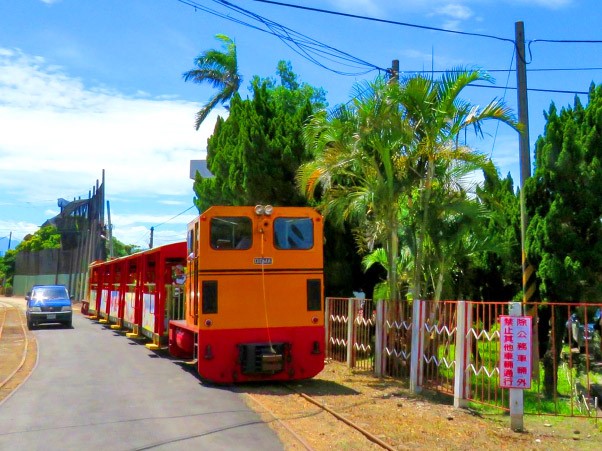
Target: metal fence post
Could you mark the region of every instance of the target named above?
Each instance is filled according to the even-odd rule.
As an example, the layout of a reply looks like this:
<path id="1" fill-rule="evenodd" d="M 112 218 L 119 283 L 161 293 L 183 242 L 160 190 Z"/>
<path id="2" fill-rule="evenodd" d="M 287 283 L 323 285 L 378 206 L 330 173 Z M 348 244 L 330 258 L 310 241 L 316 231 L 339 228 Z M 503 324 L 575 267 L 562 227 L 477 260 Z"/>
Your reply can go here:
<path id="1" fill-rule="evenodd" d="M 410 379 L 410 390 L 414 393 L 419 393 L 422 391 L 423 361 L 423 334 L 425 302 L 421 300 L 413 300 L 412 329 L 411 354 Z"/>
<path id="2" fill-rule="evenodd" d="M 466 339 L 468 327 L 467 328 L 466 301 L 458 301 L 457 306 L 456 342 L 455 353 L 455 368 L 454 391 L 454 407 L 459 408 L 466 407 L 468 403 L 466 399 L 465 392 L 467 373 L 467 341 Z"/>
<path id="3" fill-rule="evenodd" d="M 376 301 L 375 348 L 374 353 L 375 357 L 374 365 L 375 367 L 375 377 L 382 377 L 384 370 L 384 360 L 385 336 L 384 330 L 386 330 L 384 322 L 385 322 L 386 303 L 381 299 Z"/>

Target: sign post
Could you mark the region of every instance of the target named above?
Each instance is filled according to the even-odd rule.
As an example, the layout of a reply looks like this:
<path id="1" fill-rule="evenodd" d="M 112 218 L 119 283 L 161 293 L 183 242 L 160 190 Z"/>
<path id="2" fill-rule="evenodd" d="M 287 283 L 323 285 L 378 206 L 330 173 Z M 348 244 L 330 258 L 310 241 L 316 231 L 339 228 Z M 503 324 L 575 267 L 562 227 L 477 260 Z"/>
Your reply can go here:
<path id="1" fill-rule="evenodd" d="M 531 380 L 532 316 L 521 316 L 521 303 L 510 303 L 509 310 L 509 315 L 500 315 L 500 357 L 499 361 L 500 387 L 509 389 L 511 429 L 516 432 L 524 430 L 523 421 L 524 408 L 523 403 L 523 390 L 531 388 Z"/>

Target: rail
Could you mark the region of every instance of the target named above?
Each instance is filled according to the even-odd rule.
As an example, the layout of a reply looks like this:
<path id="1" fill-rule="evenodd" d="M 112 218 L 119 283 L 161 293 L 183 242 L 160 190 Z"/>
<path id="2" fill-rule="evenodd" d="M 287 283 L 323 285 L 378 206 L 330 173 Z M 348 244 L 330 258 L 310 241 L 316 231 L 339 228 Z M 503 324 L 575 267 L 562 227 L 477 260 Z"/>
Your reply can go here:
<path id="1" fill-rule="evenodd" d="M 37 353 L 35 339 L 30 339 L 28 331 L 26 327 L 26 318 L 23 309 L 10 303 L 0 301 L 0 362 L 3 362 L 0 366 L 0 403 L 12 393 L 18 386 L 27 379 L 29 372 L 25 367 L 29 357 L 35 355 L 37 360 Z M 29 366 L 35 366 L 35 364 L 30 362 Z"/>

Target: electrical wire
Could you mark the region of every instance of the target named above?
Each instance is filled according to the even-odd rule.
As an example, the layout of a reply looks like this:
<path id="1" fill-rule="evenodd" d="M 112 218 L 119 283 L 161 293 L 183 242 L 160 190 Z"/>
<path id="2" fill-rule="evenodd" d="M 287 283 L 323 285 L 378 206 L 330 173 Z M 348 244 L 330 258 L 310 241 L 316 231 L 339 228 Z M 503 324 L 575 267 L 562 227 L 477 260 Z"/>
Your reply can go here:
<path id="1" fill-rule="evenodd" d="M 250 0 L 256 2 L 315 12 L 376 22 L 431 31 L 474 37 L 484 38 L 513 43 L 516 52 L 517 47 L 517 43 L 512 39 L 499 36 L 481 33 L 467 32 L 462 31 L 422 25 L 372 17 L 363 15 L 359 15 L 324 9 L 291 4 L 272 0 Z M 532 61 L 531 45 L 535 43 L 575 44 L 602 44 L 602 40 L 574 40 L 566 39 L 562 40 L 546 39 L 536 39 L 528 41 L 528 50 Z M 520 54 L 519 57 L 524 58 Z M 524 61 L 528 64 L 530 62 Z"/>
<path id="2" fill-rule="evenodd" d="M 270 34 L 278 38 L 295 53 L 324 69 L 341 75 L 352 76 L 364 75 L 375 70 L 386 73 L 389 69 L 380 66 L 369 62 L 309 37 L 290 28 L 224 0 L 212 0 L 213 2 L 234 12 L 247 19 L 243 20 L 230 14 L 225 14 L 207 7 L 195 1 L 189 0 L 175 0 L 180 3 L 219 17 L 251 28 L 255 30 Z M 354 71 L 337 70 L 320 60 L 355 69 Z M 258 22 L 261 26 L 253 25 L 247 20 Z"/>
<path id="3" fill-rule="evenodd" d="M 586 91 L 568 90 L 545 89 L 541 88 L 527 88 L 527 91 L 536 92 L 554 93 L 563 94 L 570 94 L 587 95 L 590 93 Z M 471 87 L 487 88 L 494 89 L 503 89 L 516 90 L 516 87 L 506 87 L 493 85 L 471 84 Z"/>
<path id="4" fill-rule="evenodd" d="M 252 0 L 252 1 L 280 6 L 317 12 L 345 17 L 377 22 L 400 26 L 420 29 L 430 31 L 435 31 L 460 35 L 493 39 L 506 42 L 515 43 L 513 39 L 506 38 L 498 36 L 478 33 L 468 32 L 421 25 L 366 16 L 340 12 L 318 8 L 296 5 L 268 0 Z"/>
<path id="5" fill-rule="evenodd" d="M 510 66 L 508 70 L 507 71 L 508 75 L 506 80 L 506 84 L 502 98 L 503 101 L 505 101 L 506 94 L 508 90 L 508 88 L 510 77 L 514 63 L 516 54 L 515 49 L 511 57 Z M 496 121 L 496 126 L 495 133 L 494 133 L 492 145 L 489 158 L 490 157 L 491 159 L 495 146 L 500 125 L 500 121 Z"/>
<path id="6" fill-rule="evenodd" d="M 381 72 L 390 73 L 390 69 L 373 64 L 297 32 L 287 27 L 234 4 L 226 0 L 210 0 L 213 2 L 239 14 L 246 18 L 260 23 L 264 28 L 251 24 L 247 21 L 225 14 L 204 6 L 194 0 L 175 0 L 181 3 L 217 16 L 272 35 L 277 37 L 288 47 L 297 54 L 320 67 L 340 75 L 355 76 L 364 75 L 374 70 Z M 339 16 L 427 30 L 483 38 L 487 38 L 512 43 L 516 52 L 516 42 L 512 39 L 487 34 L 464 32 L 397 21 L 334 11 L 267 0 L 251 0 L 257 2 Z M 530 46 L 534 43 L 582 43 L 597 44 L 602 42 L 597 40 L 560 40 L 536 39 L 529 41 L 528 49 L 531 61 L 533 60 Z M 602 67 L 587 67 L 583 68 L 542 68 L 528 69 L 529 72 L 602 70 Z M 587 95 L 586 91 L 528 88 L 527 91 L 564 94 Z M 333 63 L 357 68 L 362 67 L 366 68 L 361 72 L 347 72 L 336 70 L 324 63 L 320 59 Z M 515 87 L 473 84 L 472 87 L 483 87 L 494 89 L 515 90 Z M 424 70 L 400 70 L 400 73 L 410 74 L 424 73 Z M 491 73 L 498 72 L 508 73 L 508 69 L 493 69 L 486 71 Z M 428 71 L 432 73 L 444 73 L 450 71 Z"/>
<path id="7" fill-rule="evenodd" d="M 326 55 L 332 56 L 351 63 L 367 66 L 369 69 L 366 73 L 374 69 L 385 71 L 389 70 L 371 63 L 369 63 L 346 52 L 334 48 L 278 23 L 236 5 L 226 0 L 211 0 L 215 3 L 219 4 L 248 17 L 252 18 L 262 23 L 272 31 L 274 35 L 278 37 L 287 45 L 289 41 L 299 48 L 301 53 L 297 52 L 294 48 L 289 46 L 294 51 L 305 56 L 311 61 L 324 68 L 338 73 L 339 71 L 335 71 L 323 65 L 309 54 L 313 52 L 317 52 Z M 357 73 L 340 73 L 344 75 L 362 75 Z"/>
<path id="8" fill-rule="evenodd" d="M 165 224 L 182 215 L 190 210 L 196 206 L 194 204 L 183 211 L 177 214 L 171 218 L 161 223 L 154 226 L 152 227 L 155 229 Z"/>

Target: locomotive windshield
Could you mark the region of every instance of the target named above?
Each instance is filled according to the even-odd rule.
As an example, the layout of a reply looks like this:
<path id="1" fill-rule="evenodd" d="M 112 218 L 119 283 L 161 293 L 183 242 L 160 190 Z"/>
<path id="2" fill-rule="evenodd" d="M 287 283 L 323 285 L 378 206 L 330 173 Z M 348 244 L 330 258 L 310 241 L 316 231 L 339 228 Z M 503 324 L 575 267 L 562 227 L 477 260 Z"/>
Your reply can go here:
<path id="1" fill-rule="evenodd" d="M 211 219 L 210 238 L 211 247 L 218 250 L 231 249 L 245 250 L 250 248 L 252 243 L 252 226 L 251 219 L 247 217 L 215 217 Z"/>
<path id="2" fill-rule="evenodd" d="M 304 250 L 311 249 L 314 243 L 313 224 L 311 218 L 277 218 L 274 222 L 274 237 L 275 247 L 279 249 L 290 250 Z"/>

